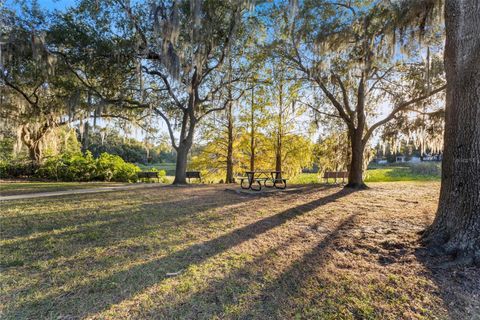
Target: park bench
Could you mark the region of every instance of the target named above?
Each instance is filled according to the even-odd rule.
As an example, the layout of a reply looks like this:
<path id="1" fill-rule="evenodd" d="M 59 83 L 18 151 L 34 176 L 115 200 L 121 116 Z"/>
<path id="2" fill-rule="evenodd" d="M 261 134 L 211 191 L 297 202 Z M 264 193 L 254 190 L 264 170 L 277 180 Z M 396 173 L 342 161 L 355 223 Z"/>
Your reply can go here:
<path id="1" fill-rule="evenodd" d="M 187 171 L 186 173 L 186 177 L 188 180 L 190 184 L 190 179 L 194 178 L 195 179 L 199 179 L 201 183 L 202 182 L 201 175 L 200 177 L 200 172 L 198 171 Z"/>
<path id="2" fill-rule="evenodd" d="M 324 181 L 327 183 L 329 183 L 329 179 L 334 179 L 335 183 L 337 183 L 337 179 L 341 178 L 342 179 L 342 183 L 345 183 L 345 178 L 348 178 L 348 172 L 346 171 L 325 171 L 323 177 Z"/>
<path id="3" fill-rule="evenodd" d="M 143 172 L 138 172 L 137 175 L 138 179 L 142 180 L 147 179 L 154 179 L 156 178 L 160 183 L 160 178 L 158 174 L 158 172 L 152 171 L 141 171 Z"/>

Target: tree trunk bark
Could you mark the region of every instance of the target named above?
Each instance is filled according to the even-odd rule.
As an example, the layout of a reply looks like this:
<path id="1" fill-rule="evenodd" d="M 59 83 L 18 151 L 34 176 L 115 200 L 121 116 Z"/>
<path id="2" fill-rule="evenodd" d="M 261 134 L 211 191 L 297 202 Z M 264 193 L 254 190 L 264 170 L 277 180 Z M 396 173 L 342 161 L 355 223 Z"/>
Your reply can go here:
<path id="1" fill-rule="evenodd" d="M 179 143 L 179 145 L 177 149 L 177 155 L 175 173 L 175 178 L 173 182 L 174 185 L 185 184 L 187 184 L 186 177 L 187 163 L 188 157 L 188 153 L 192 144 L 185 140 L 184 140 Z"/>
<path id="2" fill-rule="evenodd" d="M 480 35 L 480 2 L 476 0 L 446 0 L 445 7 L 446 39 L 445 50 L 445 65 L 447 85 L 445 116 L 444 149 L 442 165 L 442 178 L 439 204 L 434 222 L 426 231 L 424 235 L 424 240 L 435 252 L 453 255 L 458 263 L 467 264 L 480 264 Z"/>
<path id="3" fill-rule="evenodd" d="M 366 188 L 366 186 L 363 180 L 363 174 L 364 152 L 364 144 L 362 140 L 362 130 L 357 129 L 350 133 L 351 147 L 351 159 L 349 169 L 348 184 L 345 186 L 349 188 L 361 189 Z"/>
<path id="4" fill-rule="evenodd" d="M 27 147 L 29 151 L 29 156 L 31 161 L 35 164 L 40 164 L 43 158 L 41 145 L 42 144 L 38 141 L 34 142 L 30 143 L 32 144 L 27 145 Z"/>
<path id="5" fill-rule="evenodd" d="M 250 126 L 251 124 L 250 141 L 250 171 L 254 171 L 255 169 L 255 133 L 254 112 L 254 90 L 252 87 L 252 93 L 251 100 L 252 98 L 251 105 L 251 121 Z"/>
<path id="6" fill-rule="evenodd" d="M 281 179 L 282 173 L 282 136 L 280 130 L 279 131 L 277 134 L 277 146 L 275 151 L 276 151 L 275 167 L 275 171 L 280 171 L 280 172 L 276 177 L 276 179 Z"/>
<path id="7" fill-rule="evenodd" d="M 230 102 L 227 111 L 227 122 L 228 120 L 227 127 L 227 148 L 226 171 L 226 178 L 225 182 L 228 183 L 232 183 L 234 182 L 233 175 L 233 128 L 232 109 L 232 105 Z"/>
<path id="8" fill-rule="evenodd" d="M 30 160 L 35 164 L 40 164 L 42 160 L 42 148 L 41 139 L 43 138 L 43 134 L 39 133 L 35 135 L 29 130 L 28 126 L 23 126 L 20 137 L 24 145 L 27 147 L 29 155 Z"/>
<path id="9" fill-rule="evenodd" d="M 276 151 L 276 155 L 275 170 L 278 171 L 282 171 L 282 163 L 281 148 L 281 144 L 279 144 Z"/>
<path id="10" fill-rule="evenodd" d="M 280 82 L 279 91 L 279 106 L 277 124 L 278 128 L 277 129 L 277 134 L 276 153 L 275 170 L 281 172 L 274 178 L 278 179 L 281 179 L 282 163 L 282 148 L 283 126 L 283 111 L 284 113 L 283 106 L 283 82 Z"/>
<path id="11" fill-rule="evenodd" d="M 81 148 L 82 152 L 86 152 L 88 149 L 90 141 L 90 127 L 88 121 L 84 124 L 84 129 L 83 136 L 81 140 Z"/>

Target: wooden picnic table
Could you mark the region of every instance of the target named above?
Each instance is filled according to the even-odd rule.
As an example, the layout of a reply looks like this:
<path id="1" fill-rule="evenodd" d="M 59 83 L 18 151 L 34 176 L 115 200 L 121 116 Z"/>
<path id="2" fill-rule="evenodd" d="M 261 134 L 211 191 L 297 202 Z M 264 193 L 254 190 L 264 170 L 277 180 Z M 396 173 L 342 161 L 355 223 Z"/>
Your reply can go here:
<path id="1" fill-rule="evenodd" d="M 274 187 L 280 189 L 286 189 L 286 183 L 287 179 L 283 179 L 281 176 L 281 171 L 271 170 L 257 170 L 255 171 L 246 171 L 245 174 L 247 178 L 240 178 L 241 182 L 241 189 L 250 189 L 256 191 L 260 191 L 262 187 L 262 181 L 264 186 L 270 188 Z M 246 179 L 247 181 L 247 185 L 243 184 Z M 271 185 L 267 184 L 271 182 Z M 258 187 L 255 185 L 258 184 Z"/>

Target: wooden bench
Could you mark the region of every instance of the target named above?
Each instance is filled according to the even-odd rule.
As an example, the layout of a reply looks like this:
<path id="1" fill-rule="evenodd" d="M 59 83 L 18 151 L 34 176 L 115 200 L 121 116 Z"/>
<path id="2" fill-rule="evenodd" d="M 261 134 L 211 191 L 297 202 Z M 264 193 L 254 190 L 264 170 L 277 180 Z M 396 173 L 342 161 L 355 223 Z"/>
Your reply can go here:
<path id="1" fill-rule="evenodd" d="M 187 171 L 186 173 L 186 177 L 188 180 L 190 184 L 190 179 L 194 178 L 195 179 L 199 179 L 201 183 L 202 182 L 201 175 L 200 177 L 200 172 L 198 171 Z"/>
<path id="2" fill-rule="evenodd" d="M 337 179 L 342 178 L 342 183 L 345 183 L 345 178 L 348 178 L 348 172 L 346 171 L 325 171 L 323 177 L 324 181 L 327 183 L 329 183 L 329 179 L 334 179 L 335 183 L 337 183 Z"/>
<path id="3" fill-rule="evenodd" d="M 137 173 L 137 177 L 142 180 L 147 179 L 151 179 L 151 178 L 155 179 L 156 178 L 160 183 L 160 178 L 158 174 L 158 172 L 152 171 L 142 171 Z"/>

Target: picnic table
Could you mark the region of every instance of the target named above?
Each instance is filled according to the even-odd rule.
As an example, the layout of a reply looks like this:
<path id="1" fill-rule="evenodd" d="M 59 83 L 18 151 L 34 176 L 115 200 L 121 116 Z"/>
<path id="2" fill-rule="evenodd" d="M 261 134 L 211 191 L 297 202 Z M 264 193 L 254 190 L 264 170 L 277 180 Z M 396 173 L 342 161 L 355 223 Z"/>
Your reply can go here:
<path id="1" fill-rule="evenodd" d="M 269 170 L 258 170 L 254 171 L 246 171 L 245 173 L 246 177 L 240 177 L 240 184 L 242 189 L 250 189 L 256 191 L 260 191 L 262 187 L 262 181 L 264 186 L 270 188 L 285 189 L 286 185 L 287 179 L 282 178 L 281 171 Z"/>

